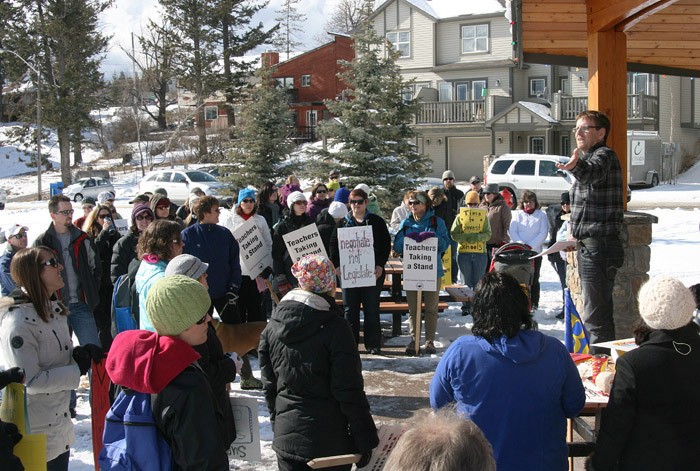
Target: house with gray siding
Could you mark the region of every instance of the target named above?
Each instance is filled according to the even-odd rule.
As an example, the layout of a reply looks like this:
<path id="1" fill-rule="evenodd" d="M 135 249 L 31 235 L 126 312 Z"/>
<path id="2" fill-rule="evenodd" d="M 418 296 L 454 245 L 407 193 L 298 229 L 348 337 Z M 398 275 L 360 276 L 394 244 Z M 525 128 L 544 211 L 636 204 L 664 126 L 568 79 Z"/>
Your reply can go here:
<path id="1" fill-rule="evenodd" d="M 482 175 L 489 159 L 505 153 L 530 153 L 571 155 L 573 140 L 572 132 L 578 112 L 587 109 L 588 73 L 584 68 L 523 63 L 519 60 L 517 43 L 513 33 L 509 5 L 506 0 L 457 1 L 453 0 L 377 0 L 371 20 L 376 31 L 387 39 L 388 46 L 400 52 L 397 62 L 405 79 L 415 81 L 405 96 L 419 100 L 421 108 L 414 122 L 418 148 L 433 160 L 433 176 L 440 176 L 445 169 L 452 169 L 459 180 L 466 180 L 472 175 Z M 647 73 L 628 73 L 628 130 L 657 131 L 666 144 L 662 147 L 667 159 L 700 152 L 700 88 L 695 79 Z"/>

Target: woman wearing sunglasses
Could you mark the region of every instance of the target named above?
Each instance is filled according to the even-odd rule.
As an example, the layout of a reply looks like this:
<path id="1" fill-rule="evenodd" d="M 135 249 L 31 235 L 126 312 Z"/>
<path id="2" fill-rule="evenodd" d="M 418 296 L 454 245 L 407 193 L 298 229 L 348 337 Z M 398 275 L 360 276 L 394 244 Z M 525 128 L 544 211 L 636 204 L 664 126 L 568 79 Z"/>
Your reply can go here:
<path id="1" fill-rule="evenodd" d="M 97 308 L 94 312 L 100 343 L 103 349 L 108 350 L 112 341 L 111 328 L 111 303 L 114 286 L 110 277 L 105 275 L 110 272 L 113 248 L 121 237 L 114 224 L 113 219 L 115 215 L 109 205 L 99 203 L 87 217 L 82 228 L 95 242 L 96 249 L 99 254 L 103 276 L 100 280 L 99 295 L 100 300 Z"/>
<path id="2" fill-rule="evenodd" d="M 328 208 L 333 200 L 327 196 L 329 195 L 328 189 L 324 183 L 316 183 L 312 188 L 311 197 L 306 209 L 306 213 L 315 221 L 317 217 L 323 209 Z"/>
<path id="3" fill-rule="evenodd" d="M 409 194 L 408 205 L 411 213 L 403 220 L 395 237 L 393 248 L 396 253 L 403 255 L 405 237 L 421 240 L 432 237 L 438 237 L 438 253 L 441 258 L 450 245 L 450 238 L 444 220 L 434 214 L 432 207 L 432 201 L 426 191 L 414 191 Z M 434 343 L 437 324 L 440 283 L 444 273 L 440 259 L 437 267 L 437 291 L 422 291 L 422 296 L 425 307 L 425 343 L 423 347 L 425 353 L 431 354 L 437 353 Z M 415 355 L 420 352 L 415 351 L 415 317 L 421 308 L 417 304 L 417 291 L 406 291 L 406 294 L 409 307 L 409 321 L 411 341 L 406 348 L 406 355 Z"/>
<path id="4" fill-rule="evenodd" d="M 56 299 L 56 292 L 65 286 L 61 273 L 63 268 L 50 248 L 41 246 L 18 251 L 11 264 L 11 274 L 19 289 L 15 290 L 12 297 L 0 298 L 0 348 L 7 367 L 18 367 L 24 369 L 29 423 L 33 434 L 46 434 L 46 459 L 48 471 L 64 471 L 68 469 L 70 446 L 74 439 L 73 425 L 69 411 L 70 392 L 78 387 L 81 375 L 87 372 L 93 359 L 99 362 L 103 355 L 102 350 L 97 346 L 89 344 L 73 348 L 71 334 L 68 327 L 66 306 Z"/>
<path id="5" fill-rule="evenodd" d="M 296 278 L 291 274 L 292 261 L 283 238 L 284 235 L 297 230 L 315 222 L 306 213 L 308 202 L 304 194 L 300 191 L 295 191 L 287 196 L 287 203 L 289 211 L 280 222 L 275 230 L 272 253 L 273 259 L 274 284 L 281 295 L 285 294 L 294 287 L 298 285 Z"/>
<path id="6" fill-rule="evenodd" d="M 113 248 L 113 253 L 111 259 L 111 269 L 110 273 L 112 282 L 115 283 L 118 277 L 127 273 L 131 276 L 135 276 L 136 271 L 139 267 L 140 261 L 137 256 L 137 244 L 140 236 L 145 230 L 156 218 L 148 203 L 140 203 L 133 206 L 131 217 L 131 225 L 127 234 L 120 239 Z"/>
<path id="7" fill-rule="evenodd" d="M 12 259 L 18 251 L 27 247 L 28 243 L 27 233 L 28 227 L 17 224 L 13 224 L 0 232 L 0 243 L 7 243 L 5 252 L 0 257 L 0 296 L 8 296 L 14 290 L 15 284 L 10 274 L 10 267 Z"/>

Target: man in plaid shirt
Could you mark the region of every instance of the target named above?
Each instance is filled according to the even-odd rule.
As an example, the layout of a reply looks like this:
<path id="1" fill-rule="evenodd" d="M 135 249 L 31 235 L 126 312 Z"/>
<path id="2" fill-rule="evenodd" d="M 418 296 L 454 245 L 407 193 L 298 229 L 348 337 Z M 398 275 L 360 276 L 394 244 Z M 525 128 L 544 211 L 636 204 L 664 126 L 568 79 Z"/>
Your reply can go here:
<path id="1" fill-rule="evenodd" d="M 590 336 L 590 343 L 609 341 L 615 339 L 612 296 L 616 272 L 623 262 L 624 253 L 620 237 L 620 232 L 623 220 L 623 187 L 620 161 L 614 151 L 605 145 L 610 128 L 610 120 L 603 112 L 589 110 L 581 112 L 577 117 L 575 132 L 577 146 L 569 162 L 557 166 L 572 173 L 577 178 L 570 191 L 571 207 L 571 235 L 576 241 L 578 267 L 584 301 L 583 317 Z"/>

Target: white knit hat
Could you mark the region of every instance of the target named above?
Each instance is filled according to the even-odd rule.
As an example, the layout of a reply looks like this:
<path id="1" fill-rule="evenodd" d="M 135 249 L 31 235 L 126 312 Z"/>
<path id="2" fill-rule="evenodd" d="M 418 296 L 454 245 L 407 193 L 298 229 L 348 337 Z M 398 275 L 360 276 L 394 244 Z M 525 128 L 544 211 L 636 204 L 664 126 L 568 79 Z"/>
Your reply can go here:
<path id="1" fill-rule="evenodd" d="M 354 189 L 360 189 L 364 191 L 369 197 L 370 193 L 370 188 L 367 184 L 361 183 L 362 184 L 358 184 Z"/>
<path id="2" fill-rule="evenodd" d="M 638 298 L 640 314 L 648 326 L 654 329 L 674 330 L 686 325 L 691 321 L 695 307 L 693 295 L 678 279 L 663 275 L 653 277 L 639 291 Z"/>
<path id="3" fill-rule="evenodd" d="M 292 208 L 293 204 L 297 201 L 307 201 L 306 196 L 300 191 L 295 191 L 291 193 L 290 193 L 287 198 L 287 204 L 290 209 Z"/>
<path id="4" fill-rule="evenodd" d="M 345 204 L 337 201 L 333 201 L 329 207 L 328 212 L 333 218 L 343 218 L 348 214 L 348 210 Z"/>

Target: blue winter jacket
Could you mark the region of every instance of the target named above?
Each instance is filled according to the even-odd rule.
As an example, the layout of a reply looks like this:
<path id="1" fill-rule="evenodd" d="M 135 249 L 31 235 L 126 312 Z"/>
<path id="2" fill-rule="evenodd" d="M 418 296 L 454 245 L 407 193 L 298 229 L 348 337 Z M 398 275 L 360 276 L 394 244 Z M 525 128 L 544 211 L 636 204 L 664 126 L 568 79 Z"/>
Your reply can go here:
<path id="1" fill-rule="evenodd" d="M 11 278 L 10 271 L 10 265 L 13 257 L 17 252 L 8 244 L 7 250 L 0 256 L 0 296 L 7 296 L 14 290 L 15 286 L 14 280 Z"/>
<path id="2" fill-rule="evenodd" d="M 154 283 L 161 278 L 165 276 L 165 270 L 168 262 L 161 260 L 153 264 L 142 259 L 134 279 L 134 287 L 139 295 L 139 329 L 154 332 L 155 330 L 147 315 L 146 308 L 146 301 L 148 292 Z"/>
<path id="3" fill-rule="evenodd" d="M 585 404 L 585 392 L 577 370 L 561 341 L 536 331 L 525 330 L 511 338 L 501 337 L 490 343 L 482 337 L 462 336 L 450 346 L 440 361 L 430 386 L 430 403 L 435 410 L 455 401 L 459 411 L 467 416 L 479 426 L 492 446 L 499 471 L 551 471 L 568 469 L 566 437 L 566 418 L 576 417 Z"/>
<path id="4" fill-rule="evenodd" d="M 204 262 L 209 264 L 207 271 L 207 280 L 209 287 L 209 294 L 212 299 L 216 299 L 224 297 L 228 291 L 233 290 L 237 291 L 241 284 L 242 277 L 239 256 L 239 245 L 228 228 L 215 224 L 202 224 L 198 222 L 182 231 L 181 235 L 184 245 L 183 253 L 194 255 Z"/>
<path id="5" fill-rule="evenodd" d="M 438 252 L 441 256 L 447 250 L 450 245 L 450 241 L 449 234 L 444 221 L 441 217 L 435 216 L 434 211 L 431 207 L 426 212 L 420 220 L 416 221 L 411 213 L 402 221 L 395 236 L 393 247 L 394 251 L 403 255 L 404 239 L 407 234 L 424 232 L 427 231 L 435 233 L 438 239 Z M 442 263 L 438 263 L 438 279 L 444 275 Z"/>

